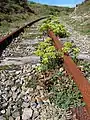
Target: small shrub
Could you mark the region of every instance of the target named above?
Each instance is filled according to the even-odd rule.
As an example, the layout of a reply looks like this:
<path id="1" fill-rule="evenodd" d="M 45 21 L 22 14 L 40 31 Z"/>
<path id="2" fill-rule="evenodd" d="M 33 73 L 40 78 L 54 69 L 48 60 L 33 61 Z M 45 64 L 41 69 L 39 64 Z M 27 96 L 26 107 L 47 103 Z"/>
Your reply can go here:
<path id="1" fill-rule="evenodd" d="M 38 67 L 38 70 L 43 70 L 41 69 L 46 70 L 52 68 L 53 68 L 57 65 L 55 64 L 58 64 L 58 57 L 59 59 L 58 53 L 55 48 L 52 44 L 51 38 L 48 38 L 43 41 L 45 42 L 40 42 L 38 46 L 36 52 L 35 50 L 35 54 L 38 56 L 40 56 L 41 60 L 41 66 Z"/>
<path id="2" fill-rule="evenodd" d="M 48 32 L 49 29 L 53 31 L 55 34 L 56 35 L 60 37 L 65 37 L 69 36 L 69 34 L 65 29 L 65 27 L 61 24 L 60 23 L 57 17 L 51 17 L 49 18 L 45 21 L 43 23 L 40 28 L 40 31 L 46 32 L 44 31 Z"/>

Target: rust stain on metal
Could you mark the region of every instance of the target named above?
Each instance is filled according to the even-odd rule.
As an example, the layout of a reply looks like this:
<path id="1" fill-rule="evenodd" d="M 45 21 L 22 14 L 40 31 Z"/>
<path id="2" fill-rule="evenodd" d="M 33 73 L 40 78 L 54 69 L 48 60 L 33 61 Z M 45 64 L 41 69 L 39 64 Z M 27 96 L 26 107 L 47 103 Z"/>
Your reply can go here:
<path id="1" fill-rule="evenodd" d="M 68 72 L 72 75 L 73 79 L 77 85 L 83 96 L 83 99 L 86 104 L 86 108 L 87 108 L 89 115 L 90 113 L 90 85 L 88 81 L 83 75 L 82 73 L 78 68 L 69 55 L 65 54 L 64 57 L 64 64 Z M 63 46 L 58 38 L 58 37 L 55 36 L 53 32 L 49 30 L 48 32 L 49 36 L 53 39 L 54 43 L 55 46 L 57 50 L 63 49 L 62 48 Z"/>
<path id="2" fill-rule="evenodd" d="M 19 34 L 19 33 L 24 31 L 24 27 L 25 28 L 28 26 L 30 26 L 36 22 L 37 22 L 43 19 L 48 18 L 46 17 L 41 17 L 43 18 L 38 18 L 38 19 L 26 24 L 27 25 L 25 25 L 13 32 L 8 35 L 7 35 L 1 39 L 0 40 L 0 44 L 2 44 L 2 42 L 6 40 L 10 37 L 15 38 L 14 34 L 15 36 L 15 34 Z"/>
<path id="3" fill-rule="evenodd" d="M 12 39 L 18 37 L 18 35 L 22 32 L 24 32 L 24 28 L 27 28 L 25 27 L 30 26 L 36 22 L 37 22 L 43 19 L 47 18 L 48 17 L 43 17 L 41 18 L 40 18 L 29 23 L 25 25 L 13 32 L 8 35 L 7 35 L 1 39 L 0 40 L 0 56 L 1 56 L 3 51 L 12 41 Z"/>
<path id="4" fill-rule="evenodd" d="M 90 118 L 85 107 L 80 107 L 82 106 L 75 108 L 74 108 L 71 110 L 74 117 L 75 115 L 76 117 L 76 119 L 79 120 L 90 120 Z"/>

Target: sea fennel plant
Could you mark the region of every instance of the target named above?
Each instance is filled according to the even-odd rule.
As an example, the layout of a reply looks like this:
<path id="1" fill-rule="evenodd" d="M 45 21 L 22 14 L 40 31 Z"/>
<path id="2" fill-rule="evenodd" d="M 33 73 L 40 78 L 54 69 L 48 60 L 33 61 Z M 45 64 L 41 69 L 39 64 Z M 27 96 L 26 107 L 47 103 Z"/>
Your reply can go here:
<path id="1" fill-rule="evenodd" d="M 56 35 L 60 37 L 65 37 L 69 36 L 69 32 L 67 32 L 64 26 L 65 25 L 60 24 L 59 19 L 58 18 L 54 16 L 55 17 L 51 17 L 44 21 L 42 25 L 40 27 L 40 31 L 44 32 L 48 32 L 49 29 L 53 31 L 55 34 Z"/>
<path id="2" fill-rule="evenodd" d="M 42 42 L 40 42 L 38 46 L 36 51 L 35 52 L 35 53 L 38 57 L 39 55 L 41 60 L 41 64 L 42 65 L 38 66 L 38 69 L 37 67 L 38 71 L 50 69 L 54 68 L 58 63 L 59 58 L 58 54 L 58 50 L 57 52 L 55 48 L 52 44 L 51 38 L 47 37 L 49 38 L 47 38 Z"/>

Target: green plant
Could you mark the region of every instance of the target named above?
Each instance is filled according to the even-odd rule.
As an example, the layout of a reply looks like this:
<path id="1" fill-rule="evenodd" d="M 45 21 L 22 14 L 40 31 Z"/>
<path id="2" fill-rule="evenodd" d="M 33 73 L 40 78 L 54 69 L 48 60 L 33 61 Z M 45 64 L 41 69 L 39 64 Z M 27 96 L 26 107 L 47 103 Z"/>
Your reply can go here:
<path id="1" fill-rule="evenodd" d="M 34 89 L 35 90 L 38 84 L 37 78 L 39 78 L 35 75 L 32 75 L 31 78 L 27 77 L 26 79 L 25 77 L 26 82 L 25 87 L 30 87 Z"/>
<path id="2" fill-rule="evenodd" d="M 50 97 L 50 99 L 51 103 L 55 103 L 58 107 L 65 109 L 68 109 L 72 107 L 83 106 L 86 104 L 82 101 L 82 96 L 76 85 L 73 80 L 69 77 L 70 78 L 67 78 L 63 75 L 64 74 L 59 72 L 59 74 L 57 74 L 52 77 L 52 81 L 54 82 L 53 87 L 52 85 L 50 89 L 49 87 L 49 91 L 54 94 L 53 95 L 53 96 Z M 61 78 L 61 80 L 58 79 Z"/>
<path id="3" fill-rule="evenodd" d="M 58 62 L 58 50 L 57 52 L 55 48 L 52 44 L 51 38 L 48 38 L 43 41 L 45 42 L 40 42 L 38 46 L 36 52 L 35 50 L 35 54 L 38 56 L 40 56 L 41 60 L 41 64 L 42 65 L 38 66 L 38 70 L 42 70 L 42 68 L 45 69 L 54 68 L 55 66 Z"/>
<path id="4" fill-rule="evenodd" d="M 90 84 L 90 62 L 88 61 L 83 60 L 79 60 L 78 65 L 80 68 L 82 72 L 89 82 Z"/>
<path id="5" fill-rule="evenodd" d="M 64 46 L 61 51 L 62 56 L 65 54 L 69 54 L 76 63 L 77 61 L 77 56 L 79 52 L 79 48 L 78 48 L 74 45 L 75 44 L 70 42 L 66 42 L 65 41 Z"/>
<path id="6" fill-rule="evenodd" d="M 40 27 L 40 31 L 46 32 L 44 31 L 48 32 L 49 29 L 53 31 L 55 34 L 56 35 L 61 37 L 65 37 L 69 36 L 69 34 L 66 30 L 64 26 L 61 24 L 60 23 L 57 17 L 53 16 L 51 16 L 51 17 L 44 21 L 42 25 Z"/>
<path id="7" fill-rule="evenodd" d="M 40 56 L 41 60 L 41 65 L 36 67 L 38 71 L 44 71 L 45 70 L 54 68 L 55 66 L 59 65 L 60 58 L 63 59 L 64 54 L 69 53 L 75 62 L 77 62 L 77 55 L 79 51 L 79 49 L 70 42 L 65 42 L 64 44 L 64 48 L 63 46 L 62 50 L 58 51 L 57 52 L 55 48 L 52 44 L 51 38 L 49 38 L 45 39 L 42 43 L 41 41 L 38 46 L 36 52 L 35 50 L 35 54 L 38 56 Z"/>

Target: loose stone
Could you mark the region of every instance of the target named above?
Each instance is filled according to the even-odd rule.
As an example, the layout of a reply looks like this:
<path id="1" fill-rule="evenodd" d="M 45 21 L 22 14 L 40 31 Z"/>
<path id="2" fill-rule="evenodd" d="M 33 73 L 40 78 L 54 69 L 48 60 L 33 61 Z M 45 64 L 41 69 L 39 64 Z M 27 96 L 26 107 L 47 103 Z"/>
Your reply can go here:
<path id="1" fill-rule="evenodd" d="M 23 120 L 27 120 L 31 118 L 33 113 L 32 109 L 30 108 L 25 108 L 23 112 L 22 117 Z"/>

